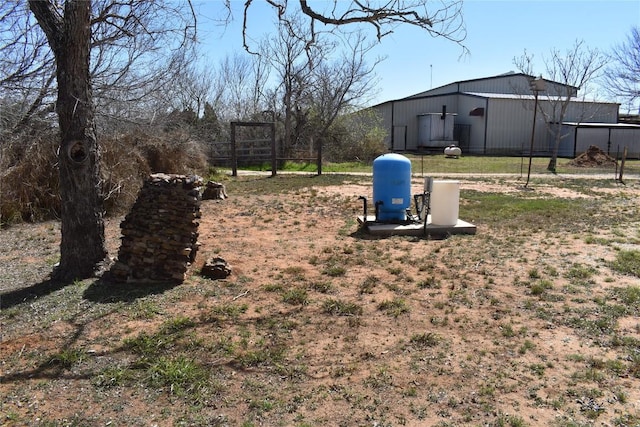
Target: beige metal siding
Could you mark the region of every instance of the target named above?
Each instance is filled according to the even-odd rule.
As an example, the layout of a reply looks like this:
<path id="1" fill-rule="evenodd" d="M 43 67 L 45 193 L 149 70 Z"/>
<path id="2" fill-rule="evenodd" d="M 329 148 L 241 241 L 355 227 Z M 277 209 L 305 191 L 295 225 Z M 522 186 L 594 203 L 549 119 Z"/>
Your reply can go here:
<path id="1" fill-rule="evenodd" d="M 567 109 L 563 122 L 580 122 L 584 123 L 589 122 L 596 123 L 617 123 L 619 104 L 605 103 L 583 102 L 572 102 Z"/>
<path id="2" fill-rule="evenodd" d="M 533 100 L 529 101 L 516 99 L 490 99 L 489 104 L 487 122 L 487 129 L 486 154 L 518 154 L 530 151 L 533 122 Z M 542 115 L 537 113 L 534 146 L 534 152 L 547 151 L 546 126 Z"/>
<path id="3" fill-rule="evenodd" d="M 392 120 L 392 102 L 381 104 L 371 108 L 381 117 L 381 119 L 383 128 L 387 131 L 384 142 L 387 147 L 391 146 Z"/>
<path id="4" fill-rule="evenodd" d="M 393 126 L 396 131 L 395 137 L 403 130 L 406 130 L 406 147 L 403 141 L 398 141 L 394 139 L 392 149 L 397 150 L 416 150 L 418 147 L 418 116 L 427 113 L 441 113 L 443 104 L 447 106 L 447 112 L 457 112 L 457 95 L 434 97 L 399 101 L 394 102 L 394 110 L 393 112 L 394 122 Z"/>
<path id="5" fill-rule="evenodd" d="M 627 157 L 629 159 L 640 159 L 640 129 L 612 129 L 611 134 L 611 140 L 610 151 L 612 156 L 619 155 L 621 157 L 625 146 L 628 150 Z"/>
<path id="6" fill-rule="evenodd" d="M 488 100 L 485 98 L 461 95 L 459 99 L 459 110 L 456 119 L 456 124 L 466 125 L 470 125 L 470 139 L 468 147 L 464 147 L 469 154 L 480 154 L 484 153 L 485 130 L 485 122 L 488 111 Z M 484 116 L 471 116 L 470 112 L 476 108 L 484 108 Z"/>

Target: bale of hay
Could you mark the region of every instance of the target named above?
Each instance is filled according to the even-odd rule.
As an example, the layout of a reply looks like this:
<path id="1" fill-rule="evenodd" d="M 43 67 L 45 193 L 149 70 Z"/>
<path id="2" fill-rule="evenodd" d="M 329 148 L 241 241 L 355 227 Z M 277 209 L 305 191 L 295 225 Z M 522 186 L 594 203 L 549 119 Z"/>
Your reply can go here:
<path id="1" fill-rule="evenodd" d="M 579 167 L 591 167 L 614 166 L 616 165 L 616 160 L 607 154 L 598 147 L 592 144 L 587 150 L 587 151 L 581 154 L 574 159 L 569 162 L 569 165 Z"/>

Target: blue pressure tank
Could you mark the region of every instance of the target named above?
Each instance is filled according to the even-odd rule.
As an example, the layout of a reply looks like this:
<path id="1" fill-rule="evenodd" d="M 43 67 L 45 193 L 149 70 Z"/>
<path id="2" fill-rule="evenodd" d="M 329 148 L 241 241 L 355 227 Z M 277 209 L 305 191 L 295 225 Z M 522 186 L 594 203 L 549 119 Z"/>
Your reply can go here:
<path id="1" fill-rule="evenodd" d="M 410 208 L 411 198 L 411 162 L 407 157 L 393 153 L 382 155 L 376 158 L 373 163 L 373 201 L 378 213 L 377 221 L 402 221 L 406 220 L 406 211 Z"/>

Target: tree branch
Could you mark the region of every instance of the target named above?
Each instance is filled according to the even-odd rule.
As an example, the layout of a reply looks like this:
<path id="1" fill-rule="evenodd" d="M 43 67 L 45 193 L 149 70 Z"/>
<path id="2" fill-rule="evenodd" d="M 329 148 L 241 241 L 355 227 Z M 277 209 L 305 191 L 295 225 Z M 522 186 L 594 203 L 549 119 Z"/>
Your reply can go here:
<path id="1" fill-rule="evenodd" d="M 35 16 L 46 36 L 53 51 L 59 50 L 63 42 L 62 37 L 63 17 L 59 10 L 54 6 L 53 2 L 38 0 L 28 0 L 29 7 Z"/>

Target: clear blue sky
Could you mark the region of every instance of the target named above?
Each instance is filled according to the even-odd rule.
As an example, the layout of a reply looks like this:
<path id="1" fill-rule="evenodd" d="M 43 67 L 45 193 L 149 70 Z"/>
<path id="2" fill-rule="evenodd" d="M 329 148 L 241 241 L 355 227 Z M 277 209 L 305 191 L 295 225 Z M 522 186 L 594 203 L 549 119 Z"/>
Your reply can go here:
<path id="1" fill-rule="evenodd" d="M 461 57 L 462 49 L 455 43 L 433 37 L 413 27 L 399 27 L 392 35 L 386 36 L 375 50 L 375 54 L 387 57 L 376 69 L 380 82 L 374 103 L 401 98 L 452 82 L 491 76 L 514 70 L 513 58 L 527 52 L 533 55 L 537 75 L 544 72 L 543 58 L 549 57 L 552 47 L 564 52 L 578 40 L 584 40 L 586 46 L 609 52 L 611 47 L 626 40 L 633 26 L 640 26 L 640 0 L 584 0 L 580 1 L 488 0 L 467 0 L 462 4 L 467 36 L 464 44 L 471 53 Z M 222 9 L 220 2 L 208 0 L 199 6 L 202 13 L 200 36 L 209 41 L 204 51 L 208 61 L 214 64 L 228 53 L 242 50 L 241 25 L 243 1 L 233 1 L 235 21 L 224 29 L 214 26 L 213 20 Z M 261 0 L 254 0 L 253 12 L 249 22 L 249 34 L 257 38 L 263 32 L 267 31 L 276 14 Z"/>

